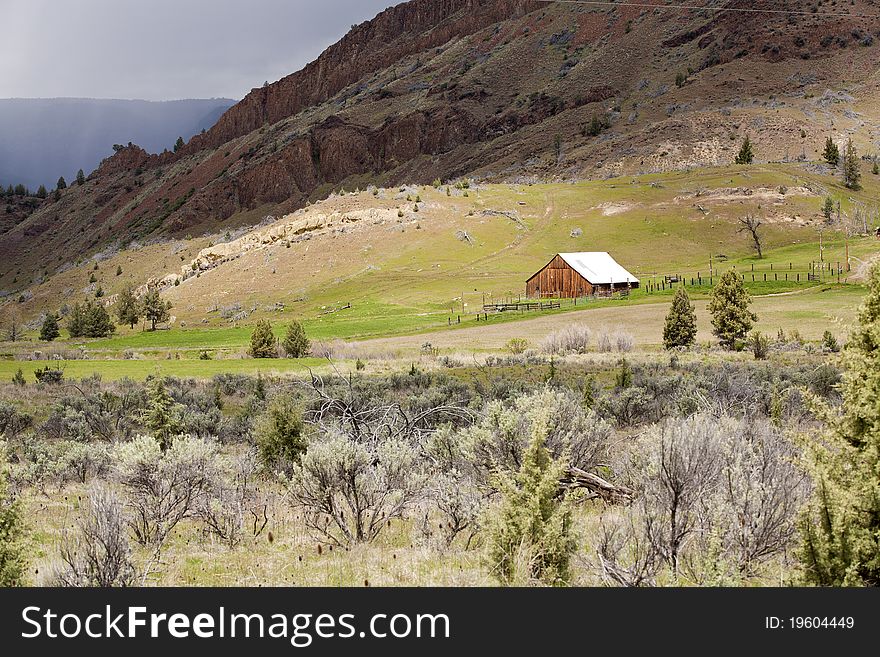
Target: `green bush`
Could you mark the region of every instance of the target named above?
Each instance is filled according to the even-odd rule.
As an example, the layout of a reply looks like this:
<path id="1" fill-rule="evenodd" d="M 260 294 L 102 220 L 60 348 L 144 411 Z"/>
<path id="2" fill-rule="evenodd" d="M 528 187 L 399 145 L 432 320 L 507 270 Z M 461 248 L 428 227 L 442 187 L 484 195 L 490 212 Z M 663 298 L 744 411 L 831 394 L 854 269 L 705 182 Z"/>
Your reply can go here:
<path id="1" fill-rule="evenodd" d="M 308 446 L 301 409 L 289 398 L 280 396 L 273 399 L 265 413 L 258 422 L 256 430 L 256 442 L 262 462 L 268 469 L 287 469 L 292 464 L 297 462 Z"/>
<path id="2" fill-rule="evenodd" d="M 9 492 L 7 486 L 7 471 L 5 451 L 5 444 L 0 443 L 0 587 L 10 587 L 21 586 L 24 582 L 26 563 L 26 552 L 24 542 L 25 524 L 20 502 Z"/>
<path id="3" fill-rule="evenodd" d="M 500 505 L 487 519 L 488 560 L 491 573 L 504 584 L 525 584 L 537 582 L 555 586 L 566 585 L 570 579 L 570 560 L 576 549 L 576 542 L 572 533 L 572 512 L 567 496 L 559 494 L 559 482 L 566 470 L 562 460 L 553 460 L 546 445 L 551 421 L 549 410 L 545 408 L 536 419 L 529 444 L 518 472 L 500 471 L 495 480 L 503 498 Z"/>

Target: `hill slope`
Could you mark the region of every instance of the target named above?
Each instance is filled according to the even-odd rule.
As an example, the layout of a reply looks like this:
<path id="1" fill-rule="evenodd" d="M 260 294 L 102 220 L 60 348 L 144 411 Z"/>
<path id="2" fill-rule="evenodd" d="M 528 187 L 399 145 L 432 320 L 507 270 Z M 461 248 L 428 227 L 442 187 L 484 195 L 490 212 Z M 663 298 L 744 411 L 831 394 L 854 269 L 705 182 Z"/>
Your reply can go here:
<path id="1" fill-rule="evenodd" d="M 863 153 L 874 153 L 878 139 L 876 20 L 823 14 L 736 14 L 729 12 L 583 6 L 522 0 L 414 0 L 388 10 L 352 31 L 303 70 L 251 93 L 177 154 L 151 155 L 135 145 L 104 161 L 85 186 L 72 188 L 2 235 L 0 242 L 0 289 L 15 291 L 82 256 L 106 249 L 108 245 L 201 234 L 256 223 L 267 215 L 282 216 L 337 189 L 473 177 L 490 181 L 577 179 L 730 163 L 744 134 L 753 136 L 758 161 L 816 160 L 827 135 L 841 141 L 851 135 Z M 833 11 L 878 13 L 875 0 L 859 0 Z M 768 8 L 802 10 L 802 2 L 765 2 Z M 751 7 L 745 0 L 733 0 L 724 7 Z"/>

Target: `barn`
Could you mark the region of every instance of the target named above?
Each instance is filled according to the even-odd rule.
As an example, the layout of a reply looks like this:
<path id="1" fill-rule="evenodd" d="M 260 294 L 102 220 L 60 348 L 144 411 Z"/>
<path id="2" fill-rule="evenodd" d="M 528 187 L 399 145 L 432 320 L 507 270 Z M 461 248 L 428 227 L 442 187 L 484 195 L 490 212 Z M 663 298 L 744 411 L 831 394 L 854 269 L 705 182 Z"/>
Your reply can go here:
<path id="1" fill-rule="evenodd" d="M 527 280 L 526 287 L 526 296 L 533 298 L 572 298 L 597 295 L 601 296 L 639 287 L 639 280 L 615 261 L 607 252 L 582 252 L 578 253 L 559 253 L 544 267 Z"/>

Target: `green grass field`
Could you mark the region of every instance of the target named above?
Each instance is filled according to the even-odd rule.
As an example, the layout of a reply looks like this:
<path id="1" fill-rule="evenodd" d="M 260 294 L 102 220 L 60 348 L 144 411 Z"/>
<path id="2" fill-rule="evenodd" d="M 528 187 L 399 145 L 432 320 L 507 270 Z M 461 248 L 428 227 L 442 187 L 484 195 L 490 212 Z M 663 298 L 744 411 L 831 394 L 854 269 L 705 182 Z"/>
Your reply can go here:
<path id="1" fill-rule="evenodd" d="M 110 360 L 26 361 L 16 361 L 0 360 L 0 379 L 10 380 L 20 368 L 28 383 L 35 382 L 33 371 L 49 366 L 63 369 L 65 379 L 79 379 L 98 374 L 105 380 L 116 380 L 126 378 L 141 380 L 151 375 L 170 376 L 181 378 L 209 378 L 222 373 L 277 375 L 302 374 L 307 372 L 309 368 L 318 369 L 328 366 L 325 359 L 306 358 L 297 360 L 279 359 L 270 360 L 258 359 L 194 360 L 190 359 Z"/>

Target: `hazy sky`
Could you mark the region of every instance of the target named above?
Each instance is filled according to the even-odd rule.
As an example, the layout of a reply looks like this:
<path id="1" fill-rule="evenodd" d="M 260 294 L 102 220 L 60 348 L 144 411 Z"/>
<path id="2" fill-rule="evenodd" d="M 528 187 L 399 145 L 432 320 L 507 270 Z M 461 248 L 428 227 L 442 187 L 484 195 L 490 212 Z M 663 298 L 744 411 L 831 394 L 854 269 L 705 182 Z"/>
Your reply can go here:
<path id="1" fill-rule="evenodd" d="M 351 28 L 401 0 L 64 0 L 0 0 L 0 15 L 3 25 L 0 35 L 0 97 L 72 97 L 165 99 L 226 97 L 238 99 L 266 80 L 272 82 L 302 67 Z"/>

